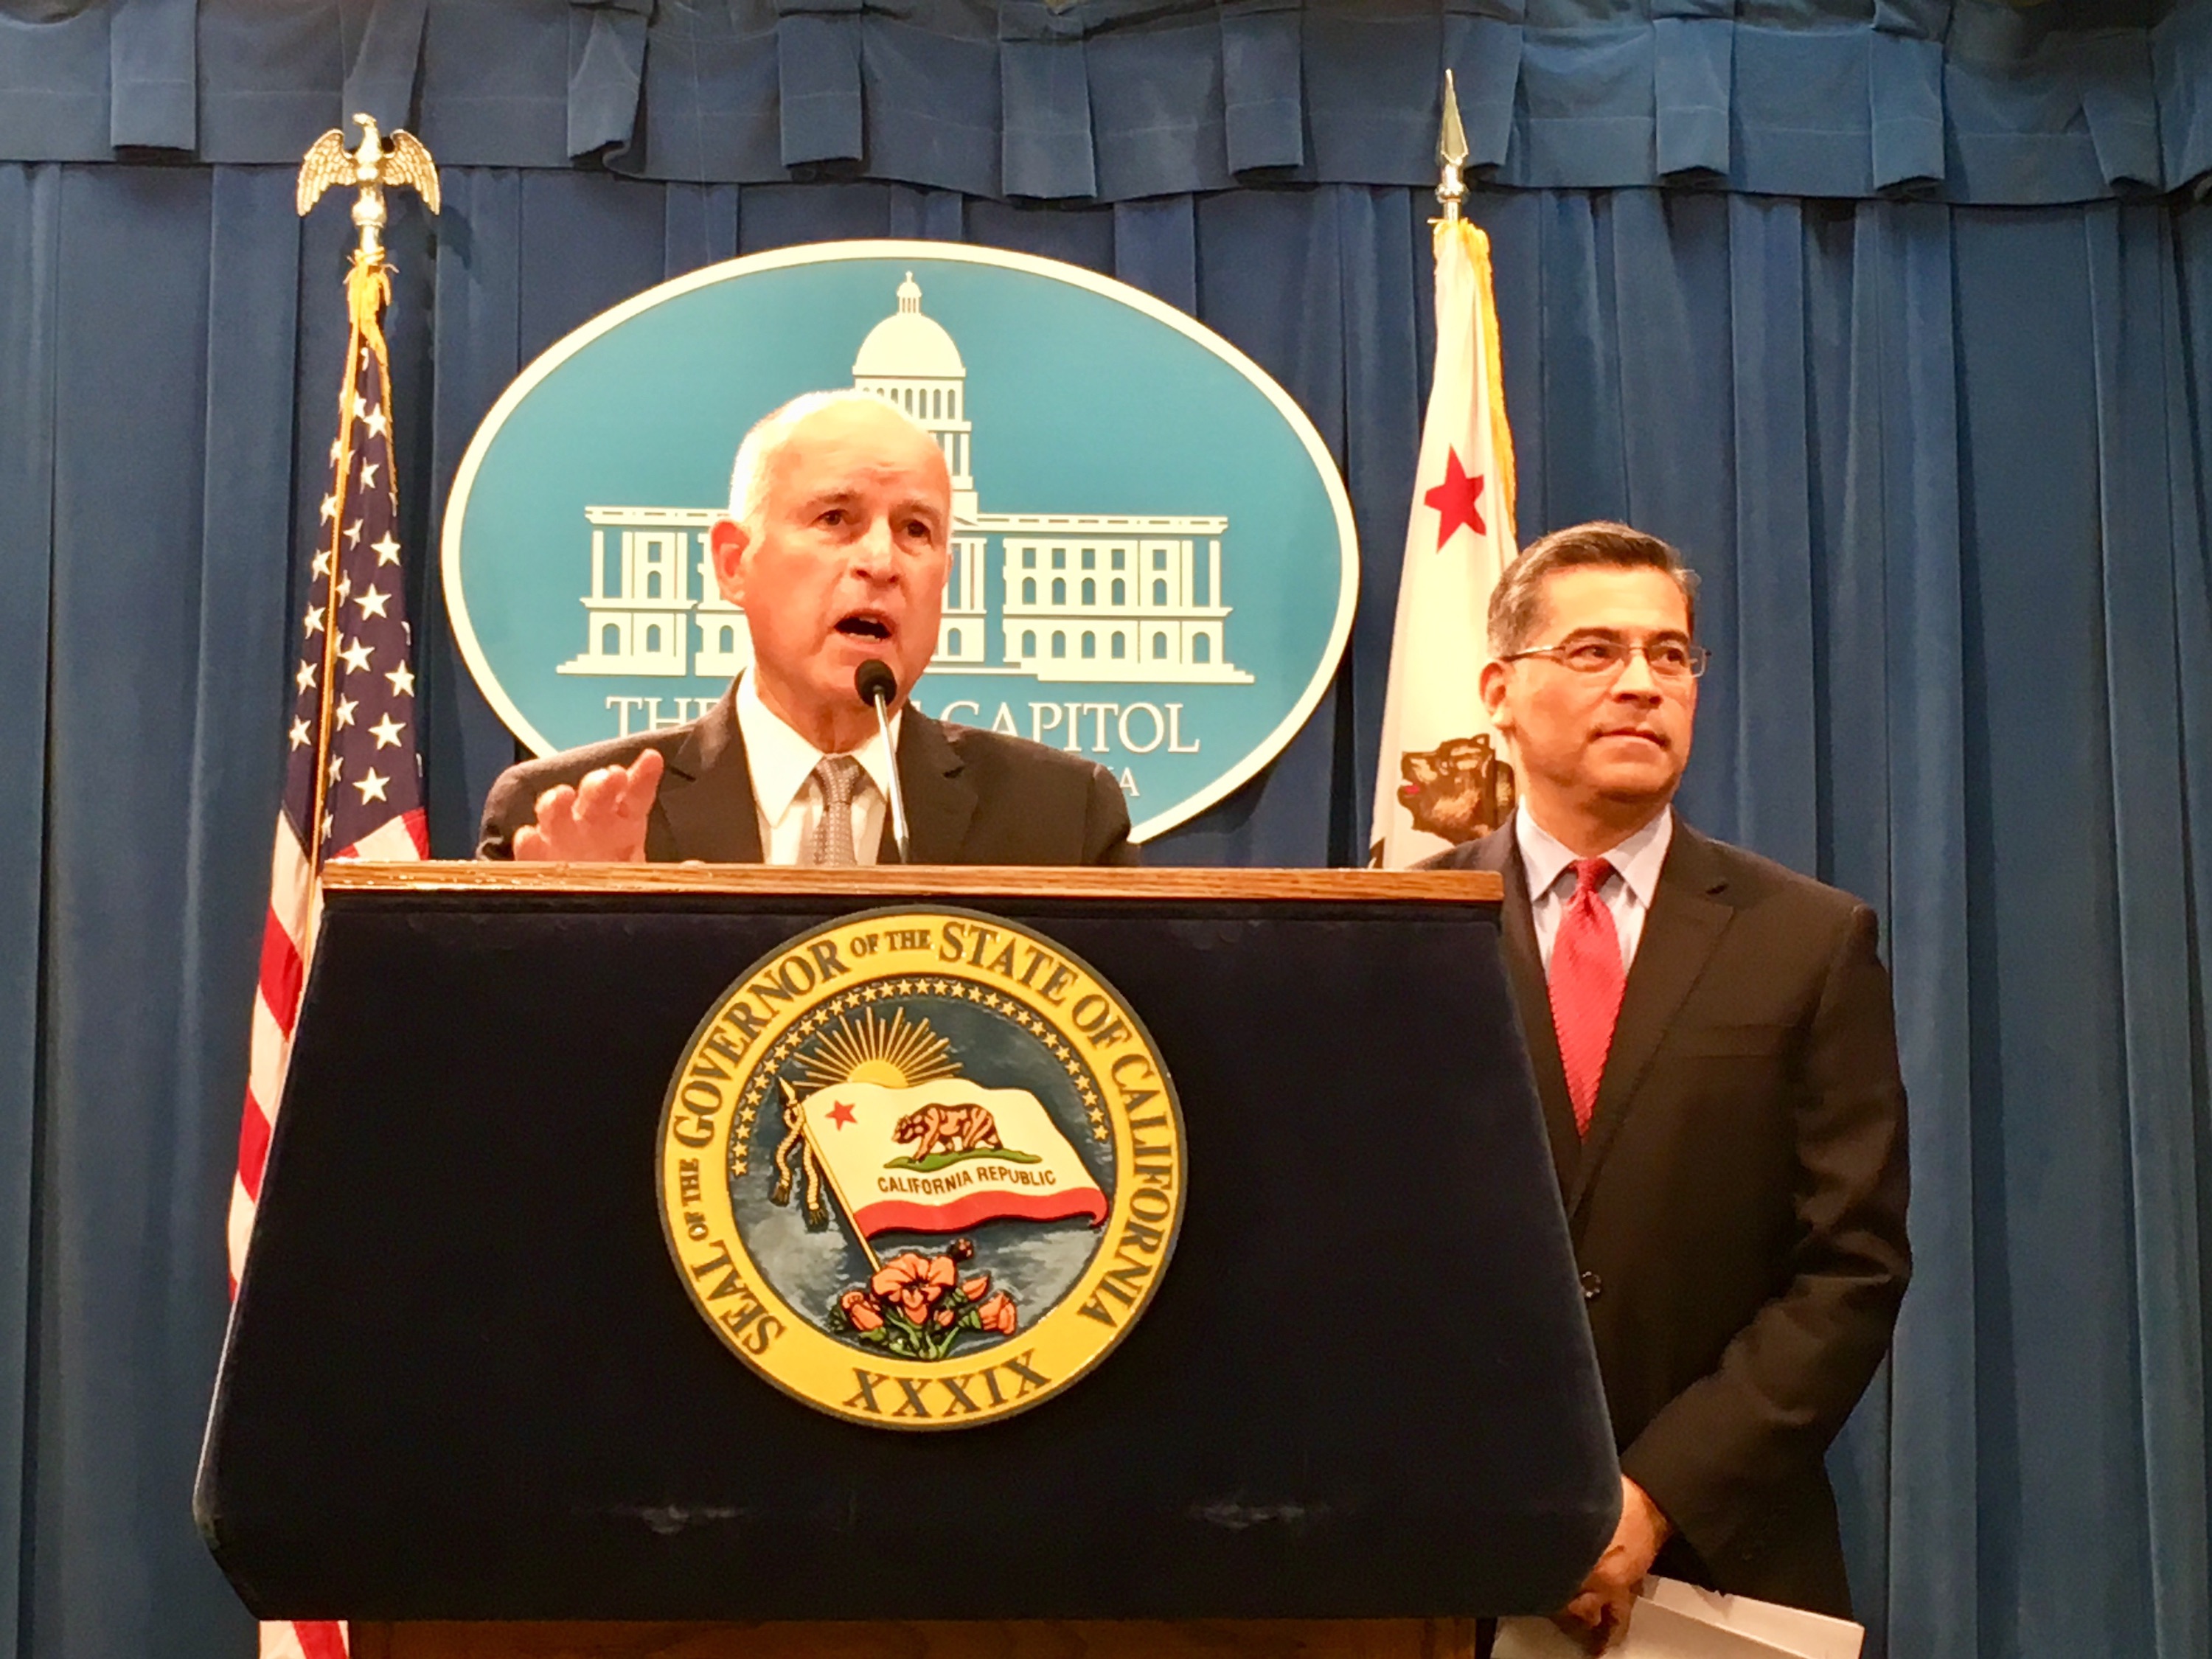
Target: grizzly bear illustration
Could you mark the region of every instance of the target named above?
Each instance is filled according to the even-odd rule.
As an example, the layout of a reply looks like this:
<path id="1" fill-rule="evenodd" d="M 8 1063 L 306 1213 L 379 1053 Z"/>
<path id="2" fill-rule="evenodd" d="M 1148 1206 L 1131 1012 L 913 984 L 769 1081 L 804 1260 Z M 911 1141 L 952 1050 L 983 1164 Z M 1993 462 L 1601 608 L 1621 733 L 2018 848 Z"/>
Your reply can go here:
<path id="1" fill-rule="evenodd" d="M 1398 791 L 1399 800 L 1409 810 L 1415 829 L 1458 844 L 1475 840 L 1503 826 L 1513 811 L 1516 793 L 1513 768 L 1494 751 L 1491 735 L 1450 738 L 1429 751 L 1411 751 L 1401 754 L 1401 769 L 1406 781 Z"/>
<path id="2" fill-rule="evenodd" d="M 894 1132 L 897 1143 L 918 1142 L 910 1156 L 916 1164 L 927 1159 L 934 1152 L 960 1152 L 1003 1148 L 992 1114 L 978 1102 L 963 1104 L 930 1104 L 901 1118 Z"/>

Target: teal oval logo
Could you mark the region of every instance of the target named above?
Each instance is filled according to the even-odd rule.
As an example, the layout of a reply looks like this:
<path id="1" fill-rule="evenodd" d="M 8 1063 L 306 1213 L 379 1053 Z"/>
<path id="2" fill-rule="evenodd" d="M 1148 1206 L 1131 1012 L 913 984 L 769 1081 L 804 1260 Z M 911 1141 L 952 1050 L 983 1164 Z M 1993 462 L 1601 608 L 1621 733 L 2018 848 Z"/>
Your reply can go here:
<path id="1" fill-rule="evenodd" d="M 532 362 L 496 403 L 467 449 L 451 495 L 441 550 L 445 594 L 460 649 L 482 690 L 517 737 L 538 754 L 698 718 L 750 659 L 744 617 L 718 594 L 707 552 L 738 441 L 757 418 L 805 391 L 853 386 L 895 401 L 935 435 L 954 474 L 952 556 L 935 659 L 912 696 L 925 714 L 1030 738 L 1097 759 L 1121 782 L 1139 840 L 1184 822 L 1259 772 L 1296 733 L 1324 691 L 1348 636 L 1357 595 L 1358 550 L 1348 496 L 1318 433 L 1288 394 L 1242 352 L 1186 315 L 1127 285 L 1054 260 L 958 245 L 883 240 L 812 245 L 728 261 L 649 289 L 580 327 Z"/>

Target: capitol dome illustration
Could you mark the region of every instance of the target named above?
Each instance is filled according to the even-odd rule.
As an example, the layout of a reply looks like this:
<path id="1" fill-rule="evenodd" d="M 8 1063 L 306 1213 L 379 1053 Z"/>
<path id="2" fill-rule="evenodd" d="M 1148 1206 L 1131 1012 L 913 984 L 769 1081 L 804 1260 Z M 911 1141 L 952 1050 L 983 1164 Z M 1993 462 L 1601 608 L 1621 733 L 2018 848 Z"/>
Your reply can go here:
<path id="1" fill-rule="evenodd" d="M 853 367 L 856 386 L 875 380 L 916 377 L 933 380 L 964 380 L 966 371 L 956 343 L 943 326 L 921 312 L 921 291 L 909 271 L 896 290 L 897 310 L 876 325 L 863 341 Z"/>
<path id="2" fill-rule="evenodd" d="M 946 330 L 921 310 L 921 291 L 908 271 L 896 290 L 896 310 L 875 325 L 863 341 L 853 365 L 854 389 L 885 398 L 928 429 L 944 452 L 951 476 L 955 522 L 974 518 L 977 501 L 969 468 L 970 425 L 964 416 L 966 368 L 954 340 Z"/>
<path id="3" fill-rule="evenodd" d="M 896 289 L 896 309 L 866 334 L 853 362 L 853 388 L 896 404 L 928 432 L 945 454 L 953 489 L 951 558 L 933 672 L 1028 678 L 1045 684 L 1251 684 L 1225 655 L 1222 546 L 1229 520 L 1219 515 L 1070 514 L 982 512 L 972 470 L 972 428 L 966 413 L 967 366 L 951 334 L 922 310 L 923 292 L 909 270 Z M 741 611 L 720 599 L 712 570 L 708 537 L 720 507 L 586 507 L 592 538 L 586 650 L 556 671 L 560 674 L 726 678 L 746 666 L 751 652 Z M 1028 734 L 1077 748 L 1074 730 L 1085 711 L 1120 711 L 1119 703 L 1032 704 L 1037 727 Z M 668 723 L 657 698 L 617 697 L 622 732 L 629 732 L 633 702 L 643 720 Z M 1003 595 L 994 659 L 988 591 L 994 544 Z M 1139 702 L 1132 710 L 1150 710 L 1149 742 L 1127 744 L 1137 754 L 1171 740 L 1155 706 Z M 674 719 L 696 717 L 714 698 L 676 697 Z"/>

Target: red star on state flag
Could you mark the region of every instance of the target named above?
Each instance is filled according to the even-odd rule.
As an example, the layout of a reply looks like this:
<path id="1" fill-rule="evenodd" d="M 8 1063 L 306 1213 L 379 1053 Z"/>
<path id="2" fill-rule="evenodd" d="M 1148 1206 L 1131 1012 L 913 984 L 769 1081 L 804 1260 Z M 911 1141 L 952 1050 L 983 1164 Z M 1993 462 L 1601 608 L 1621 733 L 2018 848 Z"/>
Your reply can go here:
<path id="1" fill-rule="evenodd" d="M 1465 471 L 1455 448 L 1448 451 L 1444 480 L 1424 494 L 1423 501 L 1439 514 L 1437 548 L 1440 551 L 1462 526 L 1468 526 L 1478 534 L 1488 533 L 1477 504 L 1485 487 L 1485 478 L 1480 475 L 1470 477 Z"/>
<path id="2" fill-rule="evenodd" d="M 834 1103 L 827 1115 L 830 1121 L 836 1123 L 842 1127 L 852 1125 L 856 1121 L 851 1104 L 842 1101 Z"/>

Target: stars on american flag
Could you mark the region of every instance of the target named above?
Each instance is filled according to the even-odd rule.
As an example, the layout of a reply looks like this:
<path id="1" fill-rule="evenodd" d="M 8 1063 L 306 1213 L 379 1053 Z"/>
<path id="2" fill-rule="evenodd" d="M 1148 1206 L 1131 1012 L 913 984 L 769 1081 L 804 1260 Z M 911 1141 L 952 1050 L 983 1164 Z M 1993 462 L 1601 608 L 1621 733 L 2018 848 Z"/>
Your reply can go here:
<path id="1" fill-rule="evenodd" d="M 412 638 L 405 614 L 389 416 L 386 409 L 383 367 L 366 345 L 355 359 L 355 384 L 343 402 L 343 428 L 331 448 L 331 484 L 319 509 L 321 543 L 313 557 L 288 743 L 291 760 L 285 811 L 304 842 L 314 817 L 317 780 L 321 778 L 325 856 L 343 855 L 384 826 L 410 815 L 419 841 L 421 783 L 412 715 L 416 683 L 409 661 Z"/>

